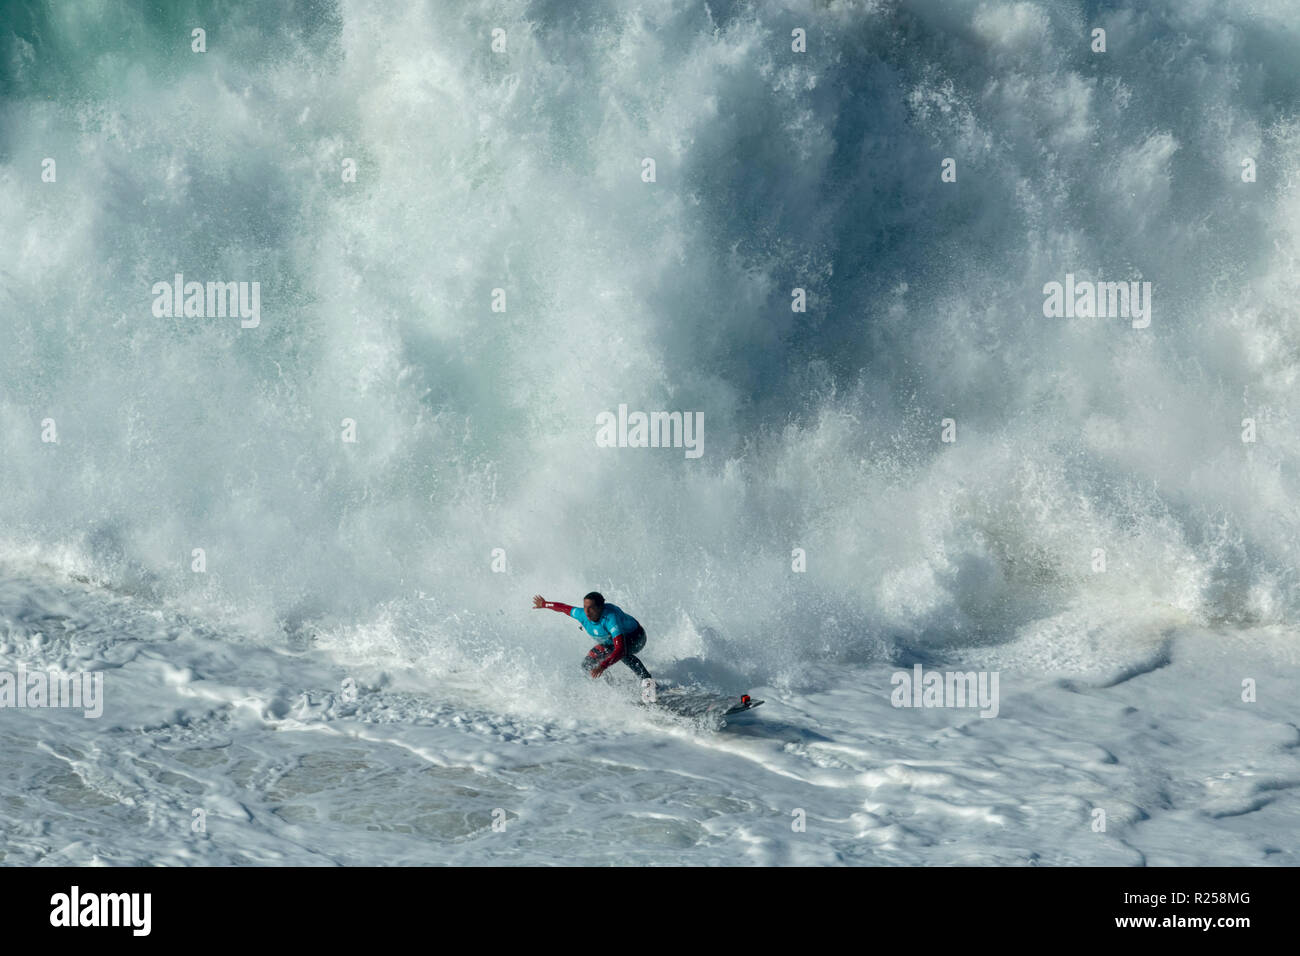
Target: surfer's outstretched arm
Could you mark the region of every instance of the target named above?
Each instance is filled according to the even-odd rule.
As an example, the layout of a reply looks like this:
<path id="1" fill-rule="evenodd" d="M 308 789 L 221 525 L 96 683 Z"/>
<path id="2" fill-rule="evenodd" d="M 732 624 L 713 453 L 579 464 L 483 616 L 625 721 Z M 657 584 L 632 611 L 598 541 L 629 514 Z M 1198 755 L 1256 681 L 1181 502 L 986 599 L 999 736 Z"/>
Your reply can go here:
<path id="1" fill-rule="evenodd" d="M 575 607 L 559 602 L 548 602 L 540 595 L 535 595 L 533 599 L 533 605 L 535 609 L 548 608 L 563 613 L 567 616 L 571 616 Z"/>

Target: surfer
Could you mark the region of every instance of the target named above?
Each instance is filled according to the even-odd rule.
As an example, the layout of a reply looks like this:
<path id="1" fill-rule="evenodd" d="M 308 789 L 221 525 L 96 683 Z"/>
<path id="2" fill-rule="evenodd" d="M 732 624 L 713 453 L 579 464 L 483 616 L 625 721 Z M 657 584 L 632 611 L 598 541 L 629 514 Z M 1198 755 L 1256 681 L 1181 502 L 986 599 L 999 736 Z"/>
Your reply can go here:
<path id="1" fill-rule="evenodd" d="M 642 679 L 649 679 L 651 675 L 634 653 L 643 649 L 647 639 L 645 630 L 637 621 L 617 606 L 606 602 L 601 594 L 593 591 L 585 595 L 581 608 L 558 602 L 548 602 L 540 595 L 534 595 L 533 608 L 548 608 L 578 619 L 584 630 L 598 642 L 585 657 L 582 666 L 594 679 L 602 675 L 605 669 L 621 660 Z"/>

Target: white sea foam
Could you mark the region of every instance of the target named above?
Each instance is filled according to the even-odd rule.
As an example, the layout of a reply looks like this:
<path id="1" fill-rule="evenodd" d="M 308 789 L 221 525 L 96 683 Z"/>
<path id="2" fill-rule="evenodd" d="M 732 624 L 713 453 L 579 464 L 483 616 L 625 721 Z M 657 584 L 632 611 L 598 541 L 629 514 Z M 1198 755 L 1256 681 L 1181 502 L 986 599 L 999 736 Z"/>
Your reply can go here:
<path id="1" fill-rule="evenodd" d="M 1042 2 L 839 4 L 791 13 L 782 5 L 532 4 L 527 10 L 348 0 L 328 13 L 248 7 L 196 63 L 158 24 L 112 6 L 37 29 L 0 26 L 5 97 L 0 103 L 0 553 L 8 569 L 0 665 L 106 668 L 104 729 L 73 731 L 60 713 L 5 714 L 5 752 L 24 752 L 21 795 L 54 821 L 70 806 L 98 809 L 49 839 L 15 821 L 7 856 L 27 862 L 67 846 L 121 860 L 302 862 L 316 850 L 349 863 L 415 859 L 397 825 L 447 840 L 464 861 L 497 851 L 479 838 L 495 806 L 544 826 L 527 851 L 538 861 L 599 850 L 567 833 L 609 826 L 692 859 L 729 858 L 738 840 L 750 861 L 1185 861 L 1191 847 L 1218 846 L 1213 863 L 1272 858 L 1270 828 L 1233 824 L 1256 803 L 1294 831 L 1293 764 L 1221 779 L 1217 763 L 1248 732 L 1283 748 L 1286 722 L 1268 699 L 1247 710 L 1204 700 L 1192 648 L 1251 635 L 1233 680 L 1271 672 L 1292 694 L 1300 548 L 1296 259 L 1300 235 L 1295 9 L 1289 3 L 1157 1 L 1142 18 L 1107 11 L 1108 54 L 1092 54 L 1078 8 Z M 646 624 L 655 675 L 769 696 L 750 732 L 717 739 L 648 724 L 633 703 L 580 677 L 584 641 L 569 621 L 528 607 L 532 593 L 571 602 L 595 587 Z M 888 707 L 888 674 L 915 666 L 1002 673 L 999 718 Z M 698 458 L 592 445 L 595 416 L 621 405 L 706 415 L 709 450 Z M 153 316 L 151 283 L 175 275 L 259 281 L 260 323 Z M 1043 315 L 1043 285 L 1064 277 L 1151 282 L 1158 302 L 1150 324 Z M 170 813 L 211 796 L 238 829 L 224 849 L 167 833 L 128 848 L 115 834 L 149 817 L 123 799 L 132 776 Z M 1156 839 L 1079 845 L 1051 836 L 1105 795 Z M 1124 708 L 1146 700 L 1166 744 L 1126 737 Z M 1203 706 L 1214 716 L 1219 751 L 1181 729 Z M 937 777 L 890 769 L 941 757 L 969 765 Z M 402 780 L 397 810 L 378 795 L 375 770 Z M 1156 792 L 1150 768 L 1178 768 L 1179 793 Z M 817 839 L 791 840 L 788 815 L 800 805 Z M 790 16 L 808 27 L 808 54 L 789 52 Z M 1212 805 L 1219 823 L 1154 810 Z M 56 182 L 39 181 L 44 158 L 58 159 Z M 506 29 L 506 53 L 488 49 L 494 27 Z"/>

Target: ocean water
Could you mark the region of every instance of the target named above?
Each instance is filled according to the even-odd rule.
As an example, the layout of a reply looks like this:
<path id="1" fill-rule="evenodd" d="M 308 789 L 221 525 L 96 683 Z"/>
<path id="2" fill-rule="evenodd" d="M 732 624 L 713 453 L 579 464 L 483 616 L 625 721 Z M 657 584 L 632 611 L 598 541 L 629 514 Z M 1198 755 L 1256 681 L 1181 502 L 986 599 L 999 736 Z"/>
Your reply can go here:
<path id="1" fill-rule="evenodd" d="M 103 716 L 63 708 L 0 708 L 0 861 L 11 864 L 401 863 L 1294 864 L 1300 826 L 1299 591 L 1300 331 L 1300 10 L 1285 0 L 1145 3 L 950 2 L 736 3 L 279 3 L 11 3 L 0 6 L 0 666 L 103 674 Z M 639 618 L 651 637 L 641 659 L 662 679 L 767 701 L 718 733 L 648 714 L 625 667 L 594 684 L 576 666 L 589 645 L 570 621 L 530 607 L 533 593 L 574 604 L 594 588 Z M 999 711 L 892 706 L 892 679 L 917 667 L 999 674 Z M 699 450 L 597 446 L 597 417 L 623 407 L 702 416 Z M 1149 319 L 1044 315 L 1046 283 L 1150 282 Z M 257 316 L 161 315 L 156 284 L 258 282 Z"/>

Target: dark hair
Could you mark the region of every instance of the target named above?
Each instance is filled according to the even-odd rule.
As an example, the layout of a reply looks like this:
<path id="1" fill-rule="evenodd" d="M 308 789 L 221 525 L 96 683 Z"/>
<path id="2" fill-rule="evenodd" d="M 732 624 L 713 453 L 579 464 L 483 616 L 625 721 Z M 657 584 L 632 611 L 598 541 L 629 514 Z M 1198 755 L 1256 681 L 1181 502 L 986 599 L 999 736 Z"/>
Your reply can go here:
<path id="1" fill-rule="evenodd" d="M 584 596 L 584 601 L 589 599 L 593 601 L 597 607 L 601 607 L 605 605 L 605 600 L 599 592 L 592 591 Z"/>

